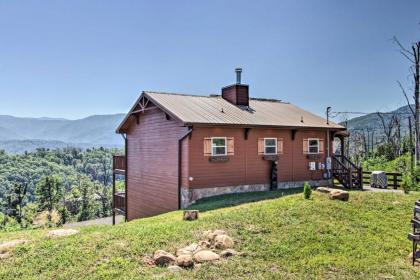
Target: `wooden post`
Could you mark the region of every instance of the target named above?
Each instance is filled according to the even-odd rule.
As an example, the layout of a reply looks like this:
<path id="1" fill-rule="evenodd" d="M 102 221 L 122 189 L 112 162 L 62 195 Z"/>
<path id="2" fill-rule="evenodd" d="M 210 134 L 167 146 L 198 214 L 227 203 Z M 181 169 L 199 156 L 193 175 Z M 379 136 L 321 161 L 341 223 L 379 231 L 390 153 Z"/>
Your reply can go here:
<path id="1" fill-rule="evenodd" d="M 199 218 L 199 210 L 185 210 L 183 213 L 183 220 L 187 221 L 191 221 L 196 220 Z"/>
<path id="2" fill-rule="evenodd" d="M 358 170 L 359 185 L 361 190 L 363 190 L 363 169 L 361 166 Z"/>
<path id="3" fill-rule="evenodd" d="M 395 172 L 393 175 L 393 185 L 394 189 L 397 189 L 397 175 Z"/>
<path id="4" fill-rule="evenodd" d="M 352 169 L 350 166 L 348 169 L 348 187 L 351 188 L 352 188 Z"/>

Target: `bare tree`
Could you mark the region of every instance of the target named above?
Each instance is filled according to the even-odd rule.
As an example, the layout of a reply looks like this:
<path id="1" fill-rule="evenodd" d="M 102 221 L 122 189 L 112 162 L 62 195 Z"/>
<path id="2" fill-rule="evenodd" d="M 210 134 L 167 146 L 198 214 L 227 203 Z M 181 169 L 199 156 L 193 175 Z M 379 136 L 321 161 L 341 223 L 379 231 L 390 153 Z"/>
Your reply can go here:
<path id="1" fill-rule="evenodd" d="M 400 129 L 401 119 L 400 121 L 400 117 L 397 113 L 392 114 L 390 118 L 387 118 L 384 113 L 377 112 L 377 114 L 381 122 L 384 138 L 384 142 L 388 145 L 391 150 L 392 148 L 392 153 L 394 158 L 400 155 L 401 136 Z"/>
<path id="2" fill-rule="evenodd" d="M 410 76 L 412 76 L 414 87 L 414 92 L 412 98 L 414 99 L 415 109 L 416 110 L 412 110 L 407 93 L 406 92 L 400 82 L 398 82 L 401 89 L 413 114 L 415 123 L 414 127 L 415 137 L 415 154 L 416 166 L 420 159 L 420 145 L 419 132 L 420 102 L 419 98 L 420 96 L 420 41 L 413 43 L 410 48 L 406 48 L 400 43 L 398 39 L 394 36 L 394 42 L 398 45 L 400 49 L 400 53 L 411 63 L 410 68 Z"/>
<path id="3" fill-rule="evenodd" d="M 386 119 L 383 113 L 379 112 L 377 112 L 377 114 L 380 119 L 382 125 L 382 129 L 385 136 L 386 137 L 385 140 L 387 143 L 392 143 L 394 142 L 394 138 L 398 122 L 398 117 L 396 114 L 392 114 L 389 120 Z"/>

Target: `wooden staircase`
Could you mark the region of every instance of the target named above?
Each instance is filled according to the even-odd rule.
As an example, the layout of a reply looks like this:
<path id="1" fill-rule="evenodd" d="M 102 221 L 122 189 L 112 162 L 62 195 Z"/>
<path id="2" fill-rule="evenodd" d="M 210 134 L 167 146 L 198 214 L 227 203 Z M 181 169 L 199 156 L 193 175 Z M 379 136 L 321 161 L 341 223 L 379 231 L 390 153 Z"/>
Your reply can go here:
<path id="1" fill-rule="evenodd" d="M 332 157 L 332 169 L 333 179 L 337 179 L 345 188 L 350 188 L 363 189 L 363 172 L 362 168 L 357 166 L 346 157 L 341 155 L 336 155 Z"/>

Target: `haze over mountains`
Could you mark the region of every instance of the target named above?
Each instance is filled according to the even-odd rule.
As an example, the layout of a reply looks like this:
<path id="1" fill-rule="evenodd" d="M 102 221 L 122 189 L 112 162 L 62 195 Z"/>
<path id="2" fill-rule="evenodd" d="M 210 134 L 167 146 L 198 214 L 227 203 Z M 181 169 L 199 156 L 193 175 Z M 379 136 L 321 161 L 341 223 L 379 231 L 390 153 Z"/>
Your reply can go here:
<path id="1" fill-rule="evenodd" d="M 113 114 L 111 115 L 96 115 L 76 120 L 70 120 L 58 118 L 24 118 L 5 115 L 0 115 L 0 150 L 4 150 L 9 153 L 22 153 L 26 151 L 33 151 L 37 148 L 54 148 L 77 147 L 83 148 L 102 147 L 123 147 L 123 138 L 114 132 L 124 118 L 125 114 Z M 379 137 L 383 134 L 381 121 L 376 113 L 372 113 L 347 120 L 347 126 L 350 131 L 355 130 L 362 130 L 368 128 L 375 131 L 375 136 Z M 383 115 L 387 122 L 391 117 L 392 113 L 396 113 L 401 119 L 401 131 L 402 135 L 406 134 L 408 130 L 408 118 L 410 115 L 410 110 L 407 105 Z"/>
<path id="2" fill-rule="evenodd" d="M 62 148 L 70 146 L 76 147 L 87 148 L 103 146 L 104 147 L 121 147 L 123 143 L 122 137 L 114 132 L 124 117 L 124 114 L 114 114 L 112 115 L 96 115 L 76 120 L 71 120 L 56 118 L 24 118 L 5 115 L 0 115 L 0 149 L 10 153 L 20 153 L 26 151 L 32 151 L 39 147 L 48 148 Z"/>

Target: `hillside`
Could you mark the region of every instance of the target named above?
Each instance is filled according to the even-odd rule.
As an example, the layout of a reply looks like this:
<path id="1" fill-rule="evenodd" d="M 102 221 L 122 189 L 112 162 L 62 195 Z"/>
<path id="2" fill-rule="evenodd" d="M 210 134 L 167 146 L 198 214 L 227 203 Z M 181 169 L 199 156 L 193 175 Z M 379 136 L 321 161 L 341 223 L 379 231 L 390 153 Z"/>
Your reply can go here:
<path id="1" fill-rule="evenodd" d="M 411 228 L 410 223 L 414 201 L 419 197 L 419 193 L 409 194 L 352 192 L 349 202 L 331 201 L 324 194 L 314 193 L 312 200 L 304 200 L 301 194 L 283 196 L 281 191 L 265 193 L 225 196 L 221 199 L 208 199 L 196 206 L 203 211 L 198 221 L 188 222 L 181 221 L 181 212 L 177 211 L 116 226 L 95 226 L 80 228 L 81 232 L 76 235 L 58 238 L 47 238 L 44 230 L 29 231 L 16 233 L 0 233 L 0 240 L 27 239 L 28 243 L 15 248 L 9 257 L 0 261 L 0 279 L 171 279 L 327 279 L 420 279 L 420 269 L 412 267 L 408 258 L 411 246 L 406 237 Z M 235 239 L 235 248 L 242 255 L 219 261 L 213 265 L 205 264 L 200 267 L 173 274 L 165 268 L 151 266 L 146 260 L 155 250 L 162 249 L 173 252 L 181 246 L 198 241 L 204 230 L 224 229 Z M 252 199 L 271 199 L 252 203 L 245 203 L 237 206 L 214 209 L 215 205 L 220 208 Z M 226 201 L 228 205 L 222 205 L 220 201 Z"/>
<path id="2" fill-rule="evenodd" d="M 381 135 L 383 127 L 381 120 L 376 113 L 373 113 L 361 116 L 350 119 L 347 121 L 347 125 L 348 129 L 352 130 L 357 129 L 357 130 L 369 128 L 375 130 L 375 135 Z M 404 106 L 389 112 L 383 116 L 387 124 L 394 113 L 401 118 L 401 131 L 403 136 L 408 130 L 408 118 L 411 113 L 409 106 Z M 345 125 L 345 122 L 341 122 L 340 124 Z M 413 125 L 414 127 L 414 120 Z"/>
<path id="3" fill-rule="evenodd" d="M 120 135 L 115 134 L 115 130 L 125 116 L 122 114 L 115 114 L 113 115 L 98 115 L 76 120 L 72 120 L 48 118 L 21 118 L 10 116 L 0 115 L 0 148 L 12 153 L 20 153 L 26 151 L 32 151 L 39 147 L 48 148 L 60 148 L 69 146 L 85 148 L 94 146 L 115 147 L 122 146 L 123 142 Z"/>

